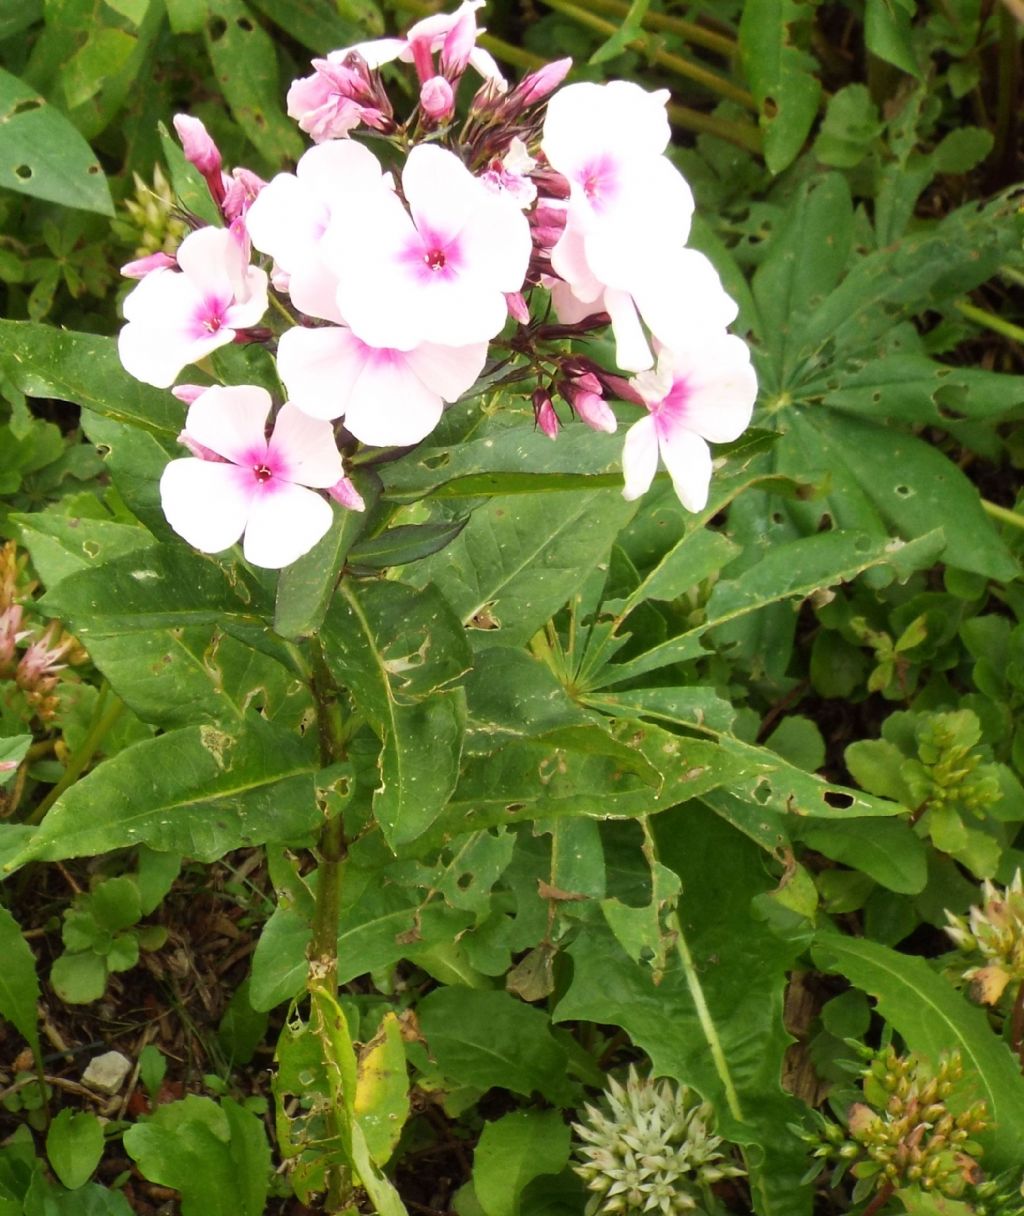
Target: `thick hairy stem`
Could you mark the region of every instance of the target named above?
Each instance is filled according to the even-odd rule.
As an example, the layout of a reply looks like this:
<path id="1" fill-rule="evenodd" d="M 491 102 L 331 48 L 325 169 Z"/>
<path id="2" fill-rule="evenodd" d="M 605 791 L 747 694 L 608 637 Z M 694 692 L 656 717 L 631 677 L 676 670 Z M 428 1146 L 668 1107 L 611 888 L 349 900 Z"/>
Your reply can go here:
<path id="1" fill-rule="evenodd" d="M 337 992 L 337 939 L 340 908 L 342 865 L 346 850 L 344 823 L 340 815 L 335 815 L 322 829 L 318 846 L 319 861 L 308 968 L 307 986 L 311 999 L 311 1023 L 322 1030 L 330 1026 Z M 325 767 L 345 759 L 345 738 L 339 703 L 339 691 L 328 670 L 318 643 L 313 641 L 312 690 L 316 708 L 321 764 Z M 345 1207 L 350 1186 L 348 1172 L 333 1153 L 326 1172 L 327 1192 L 326 1211 L 339 1212 Z M 346 1142 L 344 1116 L 335 1100 L 329 1106 L 326 1116 L 330 1143 L 342 1147 Z M 333 1065 L 325 1046 L 324 1068 L 331 1076 Z"/>

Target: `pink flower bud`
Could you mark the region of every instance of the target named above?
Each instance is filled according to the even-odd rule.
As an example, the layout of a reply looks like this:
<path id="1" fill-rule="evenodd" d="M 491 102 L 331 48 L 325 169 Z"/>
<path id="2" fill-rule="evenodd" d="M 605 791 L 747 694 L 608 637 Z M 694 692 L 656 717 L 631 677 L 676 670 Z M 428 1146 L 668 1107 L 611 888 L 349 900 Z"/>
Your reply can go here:
<path id="1" fill-rule="evenodd" d="M 521 293 L 505 293 L 505 297 L 509 313 L 519 324 L 528 325 L 530 321 L 530 314 L 525 299 Z"/>
<path id="2" fill-rule="evenodd" d="M 225 458 L 199 442 L 189 435 L 184 429 L 177 437 L 179 443 L 186 447 L 191 454 L 199 460 L 226 463 Z"/>
<path id="3" fill-rule="evenodd" d="M 327 490 L 328 495 L 346 509 L 358 511 L 365 511 L 365 502 L 349 477 L 343 477 Z"/>
<path id="4" fill-rule="evenodd" d="M 612 433 L 617 429 L 617 421 L 613 412 L 603 398 L 595 393 L 585 391 L 574 394 L 573 401 L 573 406 L 576 412 L 583 421 L 594 430 Z"/>
<path id="5" fill-rule="evenodd" d="M 451 78 L 456 79 L 464 72 L 476 43 L 477 29 L 474 9 L 464 8 L 459 14 L 454 24 L 447 34 L 442 47 L 440 59 L 442 71 Z"/>
<path id="6" fill-rule="evenodd" d="M 129 262 L 121 267 L 120 272 L 122 276 L 133 279 L 141 279 L 153 271 L 159 269 L 173 268 L 176 264 L 175 259 L 164 252 L 157 252 Z"/>
<path id="7" fill-rule="evenodd" d="M 420 106 L 424 113 L 433 121 L 440 121 L 450 116 L 454 111 L 454 94 L 451 84 L 442 76 L 433 76 L 422 84 L 420 92 Z"/>
<path id="8" fill-rule="evenodd" d="M 183 384 L 173 387 L 171 390 L 172 395 L 184 404 L 189 405 L 207 390 L 207 386 L 203 386 L 191 384 Z"/>
<path id="9" fill-rule="evenodd" d="M 247 168 L 235 168 L 228 183 L 222 205 L 222 211 L 229 223 L 245 215 L 252 203 L 267 183 Z"/>
<path id="10" fill-rule="evenodd" d="M 560 424 L 548 391 L 538 387 L 532 394 L 532 400 L 536 423 L 540 430 L 552 440 L 556 439 L 560 428 Z"/>
<path id="11" fill-rule="evenodd" d="M 17 770 L 19 761 L 0 761 L 0 772 L 11 772 Z"/>
<path id="12" fill-rule="evenodd" d="M 529 74 L 513 89 L 508 98 L 508 104 L 517 106 L 517 110 L 537 104 L 547 98 L 561 83 L 572 66 L 572 58 L 564 58 L 548 64 Z"/>
<path id="13" fill-rule="evenodd" d="M 201 120 L 186 114 L 174 115 L 173 123 L 177 134 L 181 142 L 186 159 L 191 163 L 206 177 L 213 173 L 220 173 L 222 166 L 222 159 L 219 150 L 207 131 Z"/>

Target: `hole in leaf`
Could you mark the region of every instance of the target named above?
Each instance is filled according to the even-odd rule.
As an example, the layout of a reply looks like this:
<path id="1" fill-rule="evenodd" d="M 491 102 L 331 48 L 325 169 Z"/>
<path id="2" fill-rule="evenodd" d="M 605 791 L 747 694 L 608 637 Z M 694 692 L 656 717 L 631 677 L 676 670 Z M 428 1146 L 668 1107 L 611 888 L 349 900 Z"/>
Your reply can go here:
<path id="1" fill-rule="evenodd" d="M 443 468 L 450 463 L 450 453 L 446 452 L 442 452 L 435 456 L 424 458 L 421 462 L 424 467 L 431 469 Z"/>
<path id="2" fill-rule="evenodd" d="M 254 27 L 252 21 L 246 17 L 239 17 L 236 23 L 239 28 L 247 32 L 251 32 Z"/>
<path id="3" fill-rule="evenodd" d="M 224 35 L 227 28 L 227 24 L 225 20 L 218 16 L 214 16 L 208 23 L 207 29 L 210 39 L 215 42 L 220 40 Z"/>
<path id="4" fill-rule="evenodd" d="M 465 891 L 469 889 L 473 883 L 474 879 L 473 875 L 469 873 L 463 873 L 457 880 L 457 886 L 461 891 Z"/>
<path id="5" fill-rule="evenodd" d="M 94 163 L 88 167 L 87 171 L 89 175 L 95 175 L 101 172 L 101 168 L 98 163 Z"/>
<path id="6" fill-rule="evenodd" d="M 829 789 L 824 792 L 823 799 L 826 804 L 836 809 L 847 809 L 854 804 L 854 798 L 849 794 L 836 790 Z"/>
<path id="7" fill-rule="evenodd" d="M 903 498 L 908 498 L 913 495 L 913 491 L 909 486 L 900 484 L 893 489 L 896 495 Z"/>
<path id="8" fill-rule="evenodd" d="M 525 803 L 519 802 L 513 802 L 505 805 L 505 809 L 507 813 L 515 813 L 525 808 Z"/>
<path id="9" fill-rule="evenodd" d="M 778 511 L 772 513 L 772 522 L 777 525 L 781 525 L 784 521 L 784 517 L 782 513 Z"/>
<path id="10" fill-rule="evenodd" d="M 761 805 L 766 805 L 772 796 L 772 788 L 769 782 L 763 780 L 755 786 L 753 793 L 753 797 L 756 802 Z"/>
<path id="11" fill-rule="evenodd" d="M 38 97 L 33 98 L 26 98 L 18 101 L 10 112 L 10 116 L 12 117 L 22 113 L 28 112 L 41 107 L 43 103 L 43 99 Z"/>
<path id="12" fill-rule="evenodd" d="M 33 171 L 31 167 L 25 164 L 22 164 L 15 167 L 14 172 L 17 177 L 24 181 L 30 180 L 33 175 Z"/>

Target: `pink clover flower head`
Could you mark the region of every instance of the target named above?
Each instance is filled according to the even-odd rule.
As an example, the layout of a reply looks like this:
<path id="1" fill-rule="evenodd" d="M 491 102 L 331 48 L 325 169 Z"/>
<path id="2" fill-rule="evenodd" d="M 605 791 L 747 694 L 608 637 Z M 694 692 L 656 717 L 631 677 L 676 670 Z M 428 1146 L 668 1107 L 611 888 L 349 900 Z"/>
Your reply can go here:
<path id="1" fill-rule="evenodd" d="M 187 416 L 186 434 L 193 443 L 219 459 L 185 458 L 171 461 L 159 482 L 163 509 L 171 528 L 197 549 L 210 553 L 223 551 L 244 536 L 243 551 L 246 560 L 259 567 L 282 568 L 306 553 L 329 529 L 334 518 L 328 502 L 313 490 L 331 488 L 343 477 L 342 464 L 330 425 L 311 418 L 287 402 L 281 408 L 268 441 L 265 428 L 271 408 L 271 396 L 259 386 L 212 387 L 192 403 Z"/>
<path id="2" fill-rule="evenodd" d="M 22 688 L 39 688 L 43 685 L 53 686 L 56 681 L 56 674 L 68 665 L 58 661 L 76 646 L 74 638 L 68 635 L 58 642 L 61 632 L 60 626 L 54 621 L 42 636 L 30 644 L 22 656 L 15 673 L 15 682 Z"/>
<path id="3" fill-rule="evenodd" d="M 419 442 L 436 427 L 446 402 L 454 402 L 478 380 L 488 354 L 486 341 L 457 348 L 424 343 L 407 350 L 371 347 L 358 338 L 350 328 L 343 327 L 294 328 L 285 332 L 279 341 L 278 369 L 291 401 L 312 417 L 324 419 L 343 418 L 346 428 L 361 442 L 382 446 L 408 446 Z"/>
<path id="4" fill-rule="evenodd" d="M 279 173 L 260 193 L 245 215 L 245 226 L 255 248 L 275 258 L 275 284 L 281 271 L 287 276 L 287 288 L 296 307 L 308 315 L 339 321 L 336 299 L 339 278 L 324 262 L 321 244 L 335 214 L 342 224 L 346 210 L 362 193 L 392 188 L 390 175 L 384 175 L 376 156 L 361 144 L 346 140 L 328 142 L 309 149 L 299 160 L 295 174 Z"/>
<path id="5" fill-rule="evenodd" d="M 689 511 L 701 511 L 707 504 L 713 462 L 708 444 L 737 440 L 750 422 L 758 386 L 747 346 L 740 338 L 724 333 L 702 336 L 700 344 L 678 351 L 660 350 L 657 369 L 637 375 L 631 383 L 647 403 L 648 415 L 632 425 L 626 433 L 622 459 L 625 483 L 623 494 L 628 501 L 638 498 L 650 487 L 660 458 L 668 471 L 679 500 Z"/>
<path id="6" fill-rule="evenodd" d="M 343 223 L 333 223 L 323 242 L 326 259 L 338 276 L 337 304 L 341 315 L 358 337 L 370 346 L 408 350 L 425 343 L 461 348 L 487 341 L 501 330 L 507 317 L 506 293 L 518 292 L 523 285 L 531 253 L 530 228 L 525 216 L 507 196 L 490 192 L 453 153 L 428 143 L 411 149 L 401 176 L 408 212 L 394 192 L 385 189 L 363 192 L 345 215 Z"/>
<path id="7" fill-rule="evenodd" d="M 207 227 L 187 235 L 177 252 L 178 271 L 167 268 L 152 271 L 129 293 L 124 302 L 125 325 L 118 339 L 119 356 L 125 369 L 139 381 L 167 389 L 184 367 L 234 340 L 238 331 L 253 326 L 261 319 L 268 306 L 266 272 L 249 265 L 247 241 L 240 240 L 233 230 Z"/>

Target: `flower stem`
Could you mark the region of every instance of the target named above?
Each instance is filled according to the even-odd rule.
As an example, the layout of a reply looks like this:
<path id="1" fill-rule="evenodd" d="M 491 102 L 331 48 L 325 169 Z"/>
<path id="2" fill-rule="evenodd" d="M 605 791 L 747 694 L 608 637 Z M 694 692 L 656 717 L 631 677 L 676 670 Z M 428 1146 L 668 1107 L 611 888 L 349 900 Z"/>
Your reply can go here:
<path id="1" fill-rule="evenodd" d="M 756 113 L 758 109 L 757 103 L 750 92 L 735 85 L 727 79 L 692 61 L 656 47 L 648 47 L 642 39 L 636 39 L 627 44 L 630 48 L 646 55 L 650 60 L 722 97 L 729 99 Z M 541 0 L 545 5 L 570 17 L 585 27 L 610 37 L 618 33 L 618 26 L 567 0 Z"/>
<path id="2" fill-rule="evenodd" d="M 1014 341 L 1024 343 L 1024 328 L 1014 324 L 965 301 L 957 301 L 954 306 L 961 314 L 978 324 L 990 330 Z"/>
<path id="3" fill-rule="evenodd" d="M 654 31 L 662 31 L 676 35 L 685 41 L 729 57 L 737 53 L 738 45 L 735 39 L 679 17 L 650 10 L 645 15 L 642 22 L 644 27 Z M 589 7 L 623 18 L 628 14 L 628 6 L 620 0 L 589 0 Z"/>
<path id="4" fill-rule="evenodd" d="M 336 999 L 338 963 L 337 947 L 340 910 L 342 869 L 347 847 L 343 819 L 339 813 L 325 823 L 318 844 L 318 866 L 311 939 L 308 957 L 307 989 L 311 999 L 311 1020 L 314 1026 L 329 1027 L 335 1014 L 331 1006 Z M 325 767 L 345 759 L 345 734 L 339 701 L 339 691 L 326 664 L 318 640 L 313 641 L 311 689 L 316 709 L 321 765 Z M 348 1173 L 337 1152 L 329 1155 L 326 1173 L 327 1190 L 326 1211 L 332 1213 L 344 1210 L 350 1185 Z M 329 1141 L 341 1151 L 347 1143 L 345 1119 L 337 1102 L 332 1102 L 326 1112 Z M 334 1077 L 333 1059 L 324 1043 L 323 1066 L 327 1076 Z"/>
<path id="5" fill-rule="evenodd" d="M 1020 529 L 1024 529 L 1024 514 L 991 502 L 987 499 L 981 498 L 981 505 L 986 514 L 998 521 Z"/>
<path id="6" fill-rule="evenodd" d="M 1021 1064 L 1024 1068 L 1024 980 L 1018 986 L 1011 1015 L 1010 1038 L 1010 1045 Z"/>
<path id="7" fill-rule="evenodd" d="M 744 1116 L 719 1036 L 705 998 L 701 984 L 677 912 L 672 912 L 667 919 L 668 928 L 675 934 L 675 943 L 687 983 L 703 1033 L 708 1044 L 715 1069 L 722 1083 L 730 1113 L 738 1121 L 744 1121 Z"/>
<path id="8" fill-rule="evenodd" d="M 110 686 L 105 680 L 101 687 L 94 714 L 93 723 L 78 749 L 71 756 L 63 775 L 50 792 L 26 818 L 27 823 L 33 825 L 40 823 L 49 809 L 72 784 L 76 781 L 93 758 L 108 733 L 124 710 L 123 702 L 116 699 L 106 706 Z"/>

